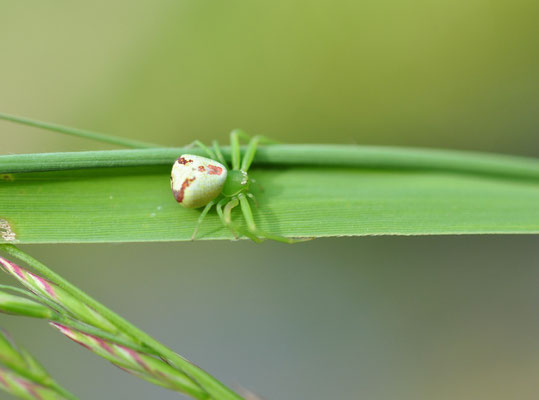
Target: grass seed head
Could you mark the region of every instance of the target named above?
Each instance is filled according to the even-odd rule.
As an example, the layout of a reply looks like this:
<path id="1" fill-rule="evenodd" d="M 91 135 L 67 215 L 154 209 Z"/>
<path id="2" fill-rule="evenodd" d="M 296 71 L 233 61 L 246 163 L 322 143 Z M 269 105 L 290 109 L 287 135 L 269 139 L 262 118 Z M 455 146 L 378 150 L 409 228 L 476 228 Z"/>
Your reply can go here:
<path id="1" fill-rule="evenodd" d="M 32 292 L 37 295 L 53 302 L 58 305 L 68 313 L 77 319 L 83 322 L 110 333 L 117 333 L 117 328 L 93 309 L 69 294 L 57 285 L 33 273 L 0 256 L 0 266 L 9 274 L 13 276 L 23 285 Z"/>
<path id="2" fill-rule="evenodd" d="M 18 398 L 30 400 L 65 400 L 65 397 L 64 397 L 52 390 L 44 387 L 21 376 L 15 373 L 2 368 L 0 368 L 0 389 Z"/>
<path id="3" fill-rule="evenodd" d="M 182 372 L 176 369 L 162 360 L 146 354 L 138 352 L 134 350 L 68 327 L 58 323 L 51 322 L 51 325 L 57 328 L 62 333 L 75 342 L 109 361 L 120 368 L 152 383 L 162 386 L 166 388 L 184 393 L 195 394 L 197 399 L 204 391 L 190 378 Z"/>

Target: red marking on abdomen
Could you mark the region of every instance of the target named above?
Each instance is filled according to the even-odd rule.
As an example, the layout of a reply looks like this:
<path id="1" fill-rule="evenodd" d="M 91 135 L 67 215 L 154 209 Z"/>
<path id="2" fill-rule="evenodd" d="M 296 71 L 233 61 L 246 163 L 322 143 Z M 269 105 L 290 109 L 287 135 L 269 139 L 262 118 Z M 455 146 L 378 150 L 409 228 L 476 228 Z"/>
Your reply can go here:
<path id="1" fill-rule="evenodd" d="M 203 166 L 199 166 L 198 169 L 200 172 L 204 172 L 205 171 L 205 167 Z"/>
<path id="2" fill-rule="evenodd" d="M 208 174 L 213 175 L 221 175 L 223 170 L 221 167 L 212 165 L 208 165 Z"/>
<path id="3" fill-rule="evenodd" d="M 183 157 L 179 157 L 177 161 L 181 164 L 186 165 L 194 161 L 192 160 L 188 160 Z"/>
<path id="4" fill-rule="evenodd" d="M 186 188 L 197 178 L 194 177 L 192 178 L 186 178 L 182 184 L 182 185 L 179 191 L 173 191 L 173 193 L 177 202 L 181 203 L 183 200 Z"/>

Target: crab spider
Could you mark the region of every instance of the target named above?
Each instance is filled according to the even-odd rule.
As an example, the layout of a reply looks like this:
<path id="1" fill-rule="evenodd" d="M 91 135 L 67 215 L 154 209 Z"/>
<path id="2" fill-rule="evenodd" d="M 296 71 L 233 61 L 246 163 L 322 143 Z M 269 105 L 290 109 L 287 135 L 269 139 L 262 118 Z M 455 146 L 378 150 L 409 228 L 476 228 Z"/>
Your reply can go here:
<path id="1" fill-rule="evenodd" d="M 176 201 L 187 208 L 197 208 L 204 207 L 198 219 L 193 235 L 192 240 L 196 238 L 198 229 L 207 213 L 215 206 L 221 221 L 233 234 L 237 238 L 240 233 L 256 242 L 268 239 L 288 243 L 292 243 L 298 240 L 268 233 L 258 229 L 254 221 L 249 199 L 255 200 L 254 196 L 250 191 L 250 187 L 254 180 L 248 176 L 248 171 L 256 154 L 257 145 L 261 142 L 270 143 L 271 141 L 261 136 L 250 137 L 242 131 L 235 130 L 230 133 L 230 144 L 232 163 L 232 169 L 229 168 L 216 141 L 213 142 L 213 150 L 198 141 L 193 143 L 205 151 L 209 158 L 188 154 L 181 155 L 173 165 L 171 173 L 171 188 Z M 232 222 L 231 214 L 233 209 L 239 205 L 247 226 L 247 230 L 235 226 Z M 248 139 L 247 150 L 241 160 L 240 139 Z"/>
<path id="2" fill-rule="evenodd" d="M 232 169 L 229 169 L 216 141 L 211 150 L 199 141 L 193 142 L 204 150 L 210 158 L 187 154 L 183 155 L 177 159 L 173 166 L 171 176 L 171 187 L 176 200 L 186 208 L 198 208 L 204 206 L 191 239 L 195 239 L 199 227 L 209 210 L 215 205 L 219 216 L 223 224 L 232 231 L 235 237 L 240 233 L 256 242 L 268 239 L 289 243 L 308 240 L 312 238 L 294 239 L 268 233 L 257 228 L 252 215 L 249 199 L 256 201 L 249 189 L 254 180 L 248 176 L 248 170 L 254 158 L 258 142 L 274 143 L 268 139 L 261 136 L 250 137 L 241 131 L 235 130 L 230 135 L 231 141 Z M 159 146 L 150 143 L 127 139 L 31 119 L 7 114 L 0 112 L 0 119 L 49 130 L 134 148 L 151 148 Z M 239 205 L 248 229 L 243 229 L 234 225 L 231 218 L 232 209 Z M 248 139 L 247 149 L 242 160 L 240 149 L 240 138 Z"/>

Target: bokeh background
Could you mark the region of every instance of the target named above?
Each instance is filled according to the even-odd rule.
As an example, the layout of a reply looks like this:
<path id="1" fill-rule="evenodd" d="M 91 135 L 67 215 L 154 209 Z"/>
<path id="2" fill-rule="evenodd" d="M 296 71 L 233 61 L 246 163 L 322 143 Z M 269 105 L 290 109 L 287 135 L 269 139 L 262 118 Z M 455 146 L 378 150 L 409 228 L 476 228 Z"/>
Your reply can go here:
<path id="1" fill-rule="evenodd" d="M 226 141 L 229 130 L 237 127 L 288 142 L 353 143 L 455 148 L 539 156 L 539 52 L 537 48 L 539 3 L 527 0 L 377 1 L 183 1 L 0 1 L 0 111 L 179 147 L 196 139 Z M 394 237 L 327 239 L 291 246 L 274 243 L 218 242 L 152 244 L 24 246 L 26 250 L 118 312 L 234 387 L 243 386 L 268 400 L 309 399 L 537 399 L 539 367 L 539 239 L 533 236 L 465 236 L 457 237 Z M 85 399 L 174 399 L 178 395 L 139 381 L 73 344 L 40 322 L 1 316 L 0 323 L 37 356 L 61 383 Z M 0 122 L 1 154 L 112 148 L 102 144 Z"/>

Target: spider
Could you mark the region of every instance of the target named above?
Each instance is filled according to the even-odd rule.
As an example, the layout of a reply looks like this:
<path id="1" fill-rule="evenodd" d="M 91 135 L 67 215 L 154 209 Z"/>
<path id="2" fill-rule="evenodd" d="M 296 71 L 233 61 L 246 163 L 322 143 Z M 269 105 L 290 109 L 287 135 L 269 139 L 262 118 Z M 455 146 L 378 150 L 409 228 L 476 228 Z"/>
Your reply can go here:
<path id="1" fill-rule="evenodd" d="M 261 242 L 264 238 L 287 243 L 293 243 L 301 240 L 289 238 L 265 232 L 256 227 L 253 217 L 249 199 L 256 201 L 255 197 L 250 191 L 251 184 L 256 181 L 248 176 L 248 171 L 254 158 L 258 143 L 273 143 L 272 141 L 262 136 L 251 137 L 239 130 L 233 130 L 230 135 L 230 144 L 232 164 L 232 169 L 229 168 L 216 141 L 213 142 L 213 150 L 209 148 L 200 141 L 195 141 L 192 145 L 200 146 L 210 158 L 188 154 L 181 155 L 173 165 L 171 173 L 171 188 L 175 198 L 181 205 L 187 208 L 197 208 L 204 207 L 199 217 L 191 240 L 196 238 L 199 227 L 210 209 L 215 206 L 222 224 L 230 230 L 237 239 L 240 233 L 256 242 Z M 231 214 L 233 209 L 239 205 L 247 226 L 247 231 L 233 224 Z M 241 160 L 240 139 L 248 140 L 247 148 Z"/>
<path id="2" fill-rule="evenodd" d="M 184 154 L 177 159 L 173 165 L 171 175 L 171 186 L 174 196 L 179 203 L 187 208 L 195 208 L 204 207 L 201 213 L 192 236 L 192 241 L 196 238 L 198 229 L 206 215 L 214 205 L 223 224 L 238 238 L 238 234 L 242 234 L 256 242 L 261 242 L 264 238 L 287 243 L 309 240 L 312 238 L 305 238 L 293 239 L 265 232 L 257 228 L 253 218 L 249 199 L 256 200 L 250 190 L 251 184 L 256 181 L 248 176 L 248 172 L 255 155 L 258 143 L 276 143 L 262 136 L 251 137 L 240 130 L 233 130 L 230 135 L 230 144 L 232 163 L 232 169 L 229 168 L 216 141 L 213 141 L 213 151 L 199 141 L 191 143 L 202 148 L 207 154 L 209 158 L 188 154 Z M 153 144 L 69 127 L 7 114 L 0 112 L 1 119 L 54 131 L 93 139 L 114 144 L 136 148 L 147 148 L 160 147 Z M 246 223 L 247 230 L 232 224 L 231 211 L 239 205 Z M 241 160 L 240 139 L 245 139 L 248 143 L 246 151 Z"/>

